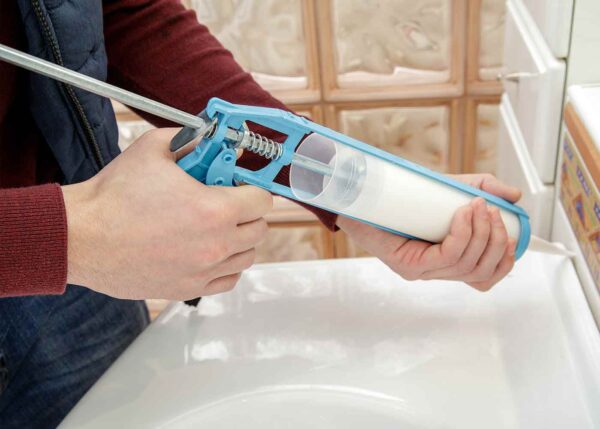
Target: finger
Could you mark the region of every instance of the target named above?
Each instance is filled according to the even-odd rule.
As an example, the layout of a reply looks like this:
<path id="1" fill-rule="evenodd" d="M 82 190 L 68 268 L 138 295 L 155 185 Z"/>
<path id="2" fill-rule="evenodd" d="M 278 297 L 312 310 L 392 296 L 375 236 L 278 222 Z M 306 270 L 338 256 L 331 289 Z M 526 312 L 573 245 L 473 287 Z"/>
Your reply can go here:
<path id="1" fill-rule="evenodd" d="M 521 196 L 521 191 L 517 188 L 508 185 L 504 183 L 491 174 L 465 174 L 461 175 L 450 175 L 455 179 L 462 182 L 502 198 L 512 202 L 515 202 L 519 200 Z"/>
<path id="2" fill-rule="evenodd" d="M 486 281 L 494 274 L 498 265 L 507 251 L 507 246 L 509 237 L 497 207 L 493 207 L 488 210 L 490 217 L 491 229 L 490 236 L 487 247 L 482 255 L 480 260 L 474 270 L 462 280 L 467 282 L 472 281 Z"/>
<path id="3" fill-rule="evenodd" d="M 516 241 L 511 239 L 511 243 L 492 277 L 489 280 L 481 282 L 468 282 L 469 285 L 474 288 L 481 291 L 488 291 L 496 284 L 500 281 L 513 269 L 515 261 L 515 257 Z"/>
<path id="4" fill-rule="evenodd" d="M 149 147 L 164 154 L 168 154 L 168 156 L 175 160 L 175 154 L 171 153 L 169 147 L 171 141 L 181 128 L 160 128 L 156 129 L 153 129 L 145 133 L 129 147 L 134 147 L 141 142 L 145 147 Z"/>
<path id="5" fill-rule="evenodd" d="M 272 209 L 273 203 L 272 195 L 268 192 L 257 187 L 251 186 L 238 186 L 234 187 L 222 187 L 218 189 L 227 195 L 235 201 L 238 215 L 237 224 L 247 223 L 262 218 Z"/>
<path id="6" fill-rule="evenodd" d="M 218 278 L 210 282 L 206 285 L 202 294 L 203 296 L 207 296 L 225 292 L 230 291 L 234 288 L 239 281 L 241 277 L 241 273 L 237 273 Z"/>
<path id="7" fill-rule="evenodd" d="M 511 202 L 515 202 L 519 200 L 521 196 L 521 191 L 517 188 L 506 184 L 499 180 L 495 177 L 491 175 L 484 175 L 480 184 L 480 188 L 484 191 L 492 194 L 502 198 Z"/>
<path id="8" fill-rule="evenodd" d="M 424 279 L 433 278 L 429 276 L 456 263 L 466 250 L 471 238 L 473 232 L 472 227 L 473 209 L 469 205 L 458 210 L 455 214 L 451 225 L 450 232 L 443 242 L 438 245 L 431 246 L 425 251 L 423 264 L 424 272 L 421 277 Z"/>
<path id="9" fill-rule="evenodd" d="M 263 218 L 240 225 L 230 232 L 234 235 L 233 251 L 237 253 L 246 251 L 254 248 L 265 240 L 268 230 L 268 225 L 265 219 Z"/>
<path id="10" fill-rule="evenodd" d="M 444 260 L 458 260 L 463 254 L 467 248 L 473 232 L 472 224 L 473 210 L 469 205 L 458 210 L 454 217 L 449 234 L 440 245 L 440 252 Z"/>
<path id="11" fill-rule="evenodd" d="M 487 246 L 491 229 L 489 216 L 486 204 L 484 200 L 480 198 L 476 198 L 473 203 L 474 214 L 473 219 L 473 233 L 472 238 L 467 248 L 457 266 L 462 273 L 468 273 L 472 271 L 479 261 Z"/>
<path id="12" fill-rule="evenodd" d="M 211 273 L 213 278 L 218 278 L 235 274 L 238 274 L 250 268 L 254 263 L 256 256 L 256 252 L 253 248 L 244 252 L 238 253 L 231 256 L 212 269 Z"/>
<path id="13" fill-rule="evenodd" d="M 462 275 L 472 272 L 486 248 L 490 232 L 489 216 L 486 209 L 485 201 L 481 198 L 477 198 L 470 204 L 473 209 L 472 228 L 472 234 L 467 247 L 459 259 L 455 259 L 453 264 L 442 267 L 434 272 L 428 273 L 428 279 L 438 278 L 443 279 L 460 279 Z"/>

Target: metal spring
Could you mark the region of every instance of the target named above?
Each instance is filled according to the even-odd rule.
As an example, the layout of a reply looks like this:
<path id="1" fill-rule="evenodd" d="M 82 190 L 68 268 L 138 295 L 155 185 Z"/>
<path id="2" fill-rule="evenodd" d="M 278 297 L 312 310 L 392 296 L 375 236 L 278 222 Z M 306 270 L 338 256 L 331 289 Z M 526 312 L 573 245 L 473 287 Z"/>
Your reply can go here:
<path id="1" fill-rule="evenodd" d="M 238 147 L 238 148 L 250 151 L 270 160 L 277 160 L 283 155 L 283 146 L 279 143 L 251 131 L 245 131 L 243 138 Z"/>

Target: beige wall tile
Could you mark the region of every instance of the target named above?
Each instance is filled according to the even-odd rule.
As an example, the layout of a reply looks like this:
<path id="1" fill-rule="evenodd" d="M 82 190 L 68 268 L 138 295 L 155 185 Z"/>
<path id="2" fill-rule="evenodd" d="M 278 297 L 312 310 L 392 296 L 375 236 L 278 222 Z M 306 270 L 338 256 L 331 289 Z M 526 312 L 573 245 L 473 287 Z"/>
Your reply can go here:
<path id="1" fill-rule="evenodd" d="M 451 1 L 447 0 L 426 0 L 422 1 L 404 0 L 332 0 L 331 21 L 334 38 L 333 42 L 338 84 L 340 88 L 355 86 L 376 86 L 396 84 L 447 82 L 450 78 Z"/>
<path id="2" fill-rule="evenodd" d="M 227 49 L 231 51 L 236 59 L 246 70 L 250 71 L 261 85 L 271 90 L 308 88 L 306 58 L 306 51 L 301 0 L 189 0 L 190 5 L 197 13 L 199 21 L 208 27 Z"/>
<path id="3" fill-rule="evenodd" d="M 481 0 L 480 25 L 480 29 L 479 76 L 481 80 L 494 80 L 499 73 L 503 62 L 503 53 L 505 10 L 505 0 Z"/>
<path id="4" fill-rule="evenodd" d="M 480 104 L 477 106 L 476 145 L 474 171 L 478 173 L 495 173 L 496 169 L 499 113 L 499 106 L 496 104 Z"/>
<path id="5" fill-rule="evenodd" d="M 317 223 L 310 225 L 300 224 L 296 226 L 291 225 L 283 226 L 271 226 L 266 241 L 257 247 L 257 252 L 256 263 L 322 259 L 328 257 L 332 257 L 333 252 L 332 245 L 331 233 Z"/>
<path id="6" fill-rule="evenodd" d="M 449 123 L 449 108 L 445 106 L 430 106 L 426 107 L 389 107 L 354 110 L 340 110 L 338 114 L 339 127 L 340 131 L 360 140 L 435 170 L 444 172 L 449 170 L 449 146 L 450 142 Z"/>

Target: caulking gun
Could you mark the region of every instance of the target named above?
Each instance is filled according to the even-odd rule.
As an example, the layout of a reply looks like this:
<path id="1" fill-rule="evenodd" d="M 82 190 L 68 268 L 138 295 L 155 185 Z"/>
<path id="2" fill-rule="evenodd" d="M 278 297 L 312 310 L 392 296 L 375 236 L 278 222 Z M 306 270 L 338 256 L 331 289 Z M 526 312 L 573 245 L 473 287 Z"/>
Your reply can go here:
<path id="1" fill-rule="evenodd" d="M 522 208 L 503 199 L 470 186 L 283 110 L 233 104 L 217 98 L 211 99 L 203 112 L 196 116 L 182 111 L 0 44 L 0 59 L 28 70 L 141 110 L 184 126 L 171 142 L 171 151 L 177 151 L 193 142 L 199 141 L 194 150 L 177 162 L 182 169 L 206 185 L 233 186 L 244 183 L 260 187 L 276 194 L 358 220 L 384 230 L 410 238 L 439 243 L 448 233 L 452 218 L 458 208 L 467 204 L 474 198 L 480 197 L 499 209 L 509 235 L 517 241 L 516 258 L 520 258 L 530 244 L 547 253 L 572 254 L 556 246 L 531 236 L 529 218 Z M 264 168 L 252 171 L 237 165 L 237 150 L 251 151 L 270 161 Z M 280 143 L 250 131 L 247 123 L 253 123 L 275 130 L 286 138 Z M 285 186 L 274 181 L 281 168 L 290 165 L 290 186 Z"/>

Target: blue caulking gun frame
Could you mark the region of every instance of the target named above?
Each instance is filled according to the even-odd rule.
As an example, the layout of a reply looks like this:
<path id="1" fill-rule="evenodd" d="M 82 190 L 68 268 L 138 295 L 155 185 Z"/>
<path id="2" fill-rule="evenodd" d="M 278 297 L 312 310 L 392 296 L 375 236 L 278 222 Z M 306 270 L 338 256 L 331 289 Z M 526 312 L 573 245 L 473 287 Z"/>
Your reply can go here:
<path id="1" fill-rule="evenodd" d="M 223 185 L 232 186 L 238 183 L 245 183 L 257 186 L 290 199 L 299 200 L 289 187 L 273 182 L 276 176 L 285 165 L 300 164 L 303 168 L 322 172 L 330 166 L 302 157 L 294 152 L 305 136 L 315 133 L 357 150 L 363 152 L 459 190 L 474 197 L 482 197 L 489 203 L 517 215 L 520 221 L 521 230 L 515 253 L 517 259 L 526 251 L 530 237 L 530 228 L 528 215 L 522 208 L 505 200 L 398 157 L 286 111 L 276 109 L 232 104 L 214 97 L 209 102 L 203 115 L 214 124 L 191 153 L 179 161 L 179 165 L 187 172 L 198 180 L 208 185 Z M 271 161 L 268 165 L 257 171 L 252 171 L 236 165 L 236 149 L 243 149 L 266 155 Z M 247 131 L 246 122 L 252 122 L 277 131 L 287 137 L 283 143 L 278 143 Z M 172 141 L 174 151 L 187 143 L 194 130 L 184 128 L 181 133 Z M 418 238 L 368 222 L 362 219 L 357 220 L 390 232 L 411 238 Z M 236 130 L 238 134 L 230 140 L 232 130 Z"/>
<path id="2" fill-rule="evenodd" d="M 179 161 L 179 165 L 187 172 L 198 180 L 208 185 L 234 186 L 239 183 L 247 183 L 294 200 L 298 199 L 289 187 L 274 182 L 275 178 L 284 166 L 292 164 L 326 175 L 331 174 L 330 166 L 297 154 L 296 149 L 304 137 L 311 134 L 318 134 L 353 149 L 380 159 L 475 197 L 482 197 L 489 203 L 514 214 L 519 219 L 520 231 L 515 254 L 517 258 L 521 257 L 527 248 L 531 237 L 528 215 L 523 209 L 500 198 L 462 183 L 317 124 L 288 112 L 276 109 L 231 104 L 217 98 L 211 99 L 205 111 L 195 116 L 49 62 L 0 44 L 0 59 L 15 65 L 105 97 L 119 101 L 126 105 L 178 123 L 185 126 L 172 141 L 170 150 L 175 151 L 196 140 L 201 140 L 192 152 Z M 250 150 L 270 160 L 268 165 L 255 172 L 236 165 L 237 149 Z M 284 143 L 278 143 L 247 130 L 246 122 L 252 122 L 277 131 L 286 136 Z M 356 219 L 393 233 L 413 238 L 400 231 Z"/>

